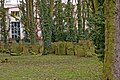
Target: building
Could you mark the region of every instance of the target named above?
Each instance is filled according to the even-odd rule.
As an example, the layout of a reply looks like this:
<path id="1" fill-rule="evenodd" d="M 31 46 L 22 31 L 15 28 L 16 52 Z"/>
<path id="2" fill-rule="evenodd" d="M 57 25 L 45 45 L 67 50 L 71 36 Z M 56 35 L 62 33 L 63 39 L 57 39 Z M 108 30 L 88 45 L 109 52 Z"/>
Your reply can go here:
<path id="1" fill-rule="evenodd" d="M 21 39 L 23 39 L 25 35 L 24 28 L 21 22 L 21 16 L 20 11 L 18 5 L 19 5 L 21 0 L 5 0 L 4 5 L 4 7 L 6 11 L 6 24 L 9 29 L 8 39 L 15 39 L 19 37 Z M 36 30 L 37 31 L 37 35 L 40 36 L 41 36 L 41 31 L 38 30 L 40 29 Z M 2 40 L 2 36 L 0 33 L 0 40 Z M 14 15 L 14 17 L 12 16 L 10 15 Z M 37 19 L 36 21 L 38 21 Z M 15 17 L 17 18 L 14 18 Z"/>
<path id="2" fill-rule="evenodd" d="M 22 26 L 21 22 L 20 21 L 20 11 L 18 7 L 19 3 L 19 0 L 5 0 L 4 5 L 4 7 L 6 11 L 6 24 L 9 29 L 9 31 L 8 38 L 11 39 L 15 39 L 19 37 L 21 38 L 19 39 L 23 39 L 24 37 L 23 31 L 24 29 Z M 16 19 L 10 15 L 13 15 L 17 18 L 19 19 Z M 1 34 L 0 39 L 2 39 L 2 35 Z"/>

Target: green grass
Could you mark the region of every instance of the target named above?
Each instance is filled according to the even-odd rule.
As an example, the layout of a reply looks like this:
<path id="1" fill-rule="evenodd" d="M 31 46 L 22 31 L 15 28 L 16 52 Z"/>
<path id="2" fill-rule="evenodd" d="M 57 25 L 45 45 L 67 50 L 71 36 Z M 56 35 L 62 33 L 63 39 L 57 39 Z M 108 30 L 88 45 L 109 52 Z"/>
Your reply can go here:
<path id="1" fill-rule="evenodd" d="M 8 58 L 9 63 L 0 63 L 0 80 L 101 80 L 102 72 L 102 62 L 99 61 L 96 57 L 86 58 L 82 58 L 74 56 L 60 55 L 48 55 L 42 56 L 38 55 L 26 56 L 12 56 L 5 54 L 0 54 L 0 60 L 2 60 L 6 58 Z"/>

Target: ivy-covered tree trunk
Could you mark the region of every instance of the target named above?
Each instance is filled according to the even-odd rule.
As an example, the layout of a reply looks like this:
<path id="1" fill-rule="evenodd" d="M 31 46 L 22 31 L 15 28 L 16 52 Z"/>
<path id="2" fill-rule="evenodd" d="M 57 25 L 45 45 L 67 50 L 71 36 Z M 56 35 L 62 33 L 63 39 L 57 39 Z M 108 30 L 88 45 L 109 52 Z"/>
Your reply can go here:
<path id="1" fill-rule="evenodd" d="M 105 0 L 105 53 L 104 68 L 104 75 L 103 80 L 120 80 L 120 0 Z"/>
<path id="2" fill-rule="evenodd" d="M 90 30 L 90 34 L 89 35 L 92 40 L 93 40 L 94 44 L 96 47 L 95 46 L 95 51 L 98 55 L 99 53 L 99 58 L 102 62 L 104 58 L 104 53 L 105 43 L 104 45 L 105 41 L 105 20 L 104 16 L 105 18 L 104 14 L 104 10 L 103 6 L 104 4 L 104 0 L 90 0 L 90 6 L 92 10 L 93 11 L 90 10 L 88 21 L 88 24 L 90 29 L 88 30 Z"/>
<path id="3" fill-rule="evenodd" d="M 78 20 L 78 28 L 77 41 L 81 39 L 82 31 L 82 21 L 81 10 L 82 12 L 81 7 L 81 0 L 78 0 L 77 9 L 78 16 L 77 14 Z"/>
<path id="4" fill-rule="evenodd" d="M 95 13 L 96 15 L 98 11 L 98 0 L 93 0 L 91 1 L 95 4 L 93 4 Z M 101 0 L 101 2 L 102 2 L 102 1 Z"/>
<path id="5" fill-rule="evenodd" d="M 51 53 L 51 40 L 52 30 L 51 29 L 52 25 L 51 20 L 53 18 L 49 18 L 52 16 L 50 16 L 49 5 L 48 7 L 49 2 L 46 0 L 42 1 L 44 0 L 41 0 L 41 11 L 42 9 L 41 13 L 42 19 L 42 23 L 43 29 L 42 30 L 43 38 L 44 46 L 44 50 L 43 55 L 45 55 Z"/>
<path id="6" fill-rule="evenodd" d="M 54 5 L 54 0 L 50 0 L 50 13 L 51 17 L 53 17 L 53 13 Z"/>
<path id="7" fill-rule="evenodd" d="M 9 27 L 7 27 L 6 22 L 6 18 L 7 16 L 6 11 L 4 7 L 4 2 L 6 1 L 2 0 L 1 1 L 1 30 L 2 34 L 0 35 L 3 35 L 3 40 L 5 44 L 5 48 L 7 48 L 7 38 L 9 30 Z"/>
<path id="8" fill-rule="evenodd" d="M 67 40 L 72 42 L 76 41 L 76 37 L 75 32 L 76 27 L 74 23 L 74 19 L 75 20 L 73 16 L 74 16 L 74 7 L 73 3 L 69 0 L 68 1 L 66 7 L 66 18 L 67 26 L 66 24 L 68 31 Z"/>
<path id="9" fill-rule="evenodd" d="M 35 21 L 34 16 L 35 18 L 34 13 L 34 4 L 33 6 L 34 0 L 30 0 L 32 1 L 29 1 L 29 5 L 30 17 L 30 34 L 31 44 L 35 44 L 36 42 L 36 37 L 35 32 L 36 26 L 35 25 Z"/>
<path id="10" fill-rule="evenodd" d="M 57 0 L 56 2 L 55 0 L 54 10 L 53 14 L 54 18 L 53 20 L 54 26 L 52 29 L 53 33 L 52 34 L 52 41 L 60 41 L 64 40 L 63 33 L 64 33 L 63 30 L 65 29 L 63 19 L 64 21 L 63 17 L 64 19 L 63 7 L 62 0 Z M 65 33 L 64 35 L 66 35 Z"/>

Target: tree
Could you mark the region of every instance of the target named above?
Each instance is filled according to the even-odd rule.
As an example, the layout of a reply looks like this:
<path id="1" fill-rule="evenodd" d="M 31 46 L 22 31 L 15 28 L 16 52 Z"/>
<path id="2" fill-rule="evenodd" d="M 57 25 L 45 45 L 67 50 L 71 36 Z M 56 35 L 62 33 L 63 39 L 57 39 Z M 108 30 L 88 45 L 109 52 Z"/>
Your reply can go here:
<path id="1" fill-rule="evenodd" d="M 53 17 L 53 13 L 54 5 L 54 0 L 50 0 L 50 11 L 51 17 Z"/>
<path id="2" fill-rule="evenodd" d="M 105 53 L 104 68 L 104 75 L 103 80 L 120 80 L 120 34 L 119 36 L 120 32 L 120 27 L 119 29 L 120 23 L 120 1 L 118 0 L 105 0 L 104 5 L 105 3 Z"/>
<path id="3" fill-rule="evenodd" d="M 26 35 L 25 33 L 25 40 L 26 38 L 28 43 L 29 41 L 31 45 L 35 44 L 37 40 L 36 41 L 35 28 L 36 30 L 35 22 L 34 9 L 35 8 L 34 5 L 34 0 L 29 1 L 27 0 L 24 1 L 25 0 L 21 0 L 23 1 L 20 1 L 21 2 L 19 6 L 19 8 L 21 12 L 21 21 L 23 25 L 24 29 L 25 27 L 25 31 Z"/>
<path id="4" fill-rule="evenodd" d="M 39 0 L 40 6 L 39 5 L 39 9 L 41 16 L 40 14 L 41 18 L 41 22 L 42 30 L 43 38 L 44 46 L 44 50 L 43 55 L 45 55 L 51 53 L 51 43 L 52 29 L 51 31 L 52 25 L 52 20 L 51 15 L 49 9 L 49 5 L 50 3 L 46 0 L 42 1 L 44 0 Z"/>
<path id="5" fill-rule="evenodd" d="M 90 27 L 89 25 L 88 27 L 88 23 L 89 21 L 90 15 L 93 15 L 89 13 L 91 12 L 90 9 L 91 11 L 90 4 L 91 0 L 78 0 L 77 9 L 78 16 L 77 14 L 78 20 L 78 40 L 85 39 L 89 39 Z"/>
<path id="6" fill-rule="evenodd" d="M 21 16 L 21 22 L 25 30 L 24 29 L 25 35 L 25 36 L 23 40 L 23 41 L 28 42 L 30 42 L 29 35 L 28 34 L 29 30 L 28 19 L 27 15 L 28 17 L 25 7 L 26 9 L 26 2 L 25 4 L 24 0 L 22 0 L 20 3 L 19 7 Z"/>
<path id="7" fill-rule="evenodd" d="M 29 29 L 28 32 L 30 38 L 30 42 L 31 44 L 35 44 L 36 40 L 35 29 L 36 29 L 35 26 L 34 11 L 33 2 L 33 0 L 29 1 L 30 0 L 26 0 L 26 8 L 28 23 L 27 21 L 28 29 Z"/>
<path id="8" fill-rule="evenodd" d="M 95 51 L 98 55 L 99 53 L 99 59 L 103 61 L 104 57 L 104 53 L 105 43 L 104 45 L 105 41 L 105 24 L 104 11 L 104 7 L 103 6 L 104 0 L 90 0 L 90 6 L 92 10 L 93 11 L 89 11 L 88 23 L 89 27 L 90 33 L 89 35 L 92 40 L 93 40 L 95 47 Z"/>
<path id="9" fill-rule="evenodd" d="M 65 9 L 66 13 L 66 23 L 68 24 L 66 24 L 68 35 L 67 34 L 67 39 L 65 40 L 73 42 L 76 41 L 76 34 L 75 36 L 76 27 L 74 22 L 75 22 L 74 14 L 75 16 L 74 11 L 74 7 L 75 7 L 71 1 L 72 0 L 68 0 L 66 7 L 66 11 Z"/>
<path id="10" fill-rule="evenodd" d="M 61 0 L 57 0 L 57 2 L 56 0 L 54 4 L 56 5 L 54 5 L 53 14 L 53 22 L 54 26 L 52 30 L 53 31 L 52 36 L 52 40 L 53 42 L 58 41 L 65 41 L 66 39 L 66 37 L 67 35 L 65 21 L 66 23 L 65 19 L 66 21 L 65 12 L 66 12 L 65 8 L 66 4 L 61 2 L 63 1 Z"/>
<path id="11" fill-rule="evenodd" d="M 82 37 L 85 38 L 85 28 L 86 16 L 86 1 L 84 0 L 82 2 L 82 13 L 81 11 L 82 15 Z"/>
<path id="12" fill-rule="evenodd" d="M 82 33 L 82 22 L 81 9 L 81 0 L 78 0 L 77 9 L 78 16 L 77 14 L 78 20 L 78 30 L 77 39 L 80 40 Z"/>
<path id="13" fill-rule="evenodd" d="M 0 15 L 1 19 L 1 35 L 3 35 L 3 40 L 5 44 L 5 48 L 7 48 L 7 39 L 9 30 L 9 26 L 6 25 L 6 17 L 8 17 L 6 11 L 6 9 L 4 7 L 4 2 L 6 1 L 2 0 L 1 1 L 1 8 L 0 9 L 1 13 L 1 17 Z"/>
<path id="14" fill-rule="evenodd" d="M 54 19 L 53 18 L 54 23 L 53 21 L 54 27 L 52 31 L 53 31 L 52 35 L 53 33 L 52 38 L 53 41 L 58 41 L 62 40 L 62 36 L 61 36 L 64 28 L 63 27 L 63 18 L 62 14 L 63 16 L 62 12 L 63 14 L 62 5 L 62 1 L 61 0 L 57 0 L 56 2 L 55 0 L 55 4 L 53 13 Z"/>

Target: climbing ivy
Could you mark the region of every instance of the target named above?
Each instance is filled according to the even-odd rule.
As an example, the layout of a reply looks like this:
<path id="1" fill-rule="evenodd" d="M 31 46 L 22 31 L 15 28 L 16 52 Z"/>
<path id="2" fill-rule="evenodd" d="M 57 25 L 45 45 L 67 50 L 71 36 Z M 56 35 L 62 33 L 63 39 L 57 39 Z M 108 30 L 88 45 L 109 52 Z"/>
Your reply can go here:
<path id="1" fill-rule="evenodd" d="M 40 3 L 41 7 L 40 5 L 41 9 L 40 7 L 41 12 L 41 16 L 42 20 L 41 18 L 42 22 L 41 20 L 43 28 L 42 29 L 43 38 L 44 46 L 44 51 L 43 55 L 45 55 L 51 53 L 51 43 L 52 29 L 51 31 L 52 25 L 51 19 L 52 21 L 52 19 L 50 15 L 49 6 L 48 4 L 50 3 L 46 0 L 42 1 L 44 0 L 41 0 Z"/>

